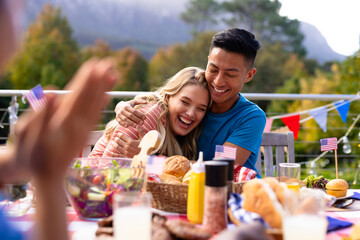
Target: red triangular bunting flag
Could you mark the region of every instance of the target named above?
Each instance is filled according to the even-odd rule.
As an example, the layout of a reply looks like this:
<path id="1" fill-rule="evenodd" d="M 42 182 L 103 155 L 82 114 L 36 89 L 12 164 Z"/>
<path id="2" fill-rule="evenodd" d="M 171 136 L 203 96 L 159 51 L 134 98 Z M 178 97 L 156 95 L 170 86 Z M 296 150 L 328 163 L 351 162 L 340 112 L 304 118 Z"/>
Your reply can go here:
<path id="1" fill-rule="evenodd" d="M 300 126 L 300 116 L 298 113 L 297 115 L 293 115 L 288 117 L 285 117 L 281 118 L 283 122 L 294 134 L 294 138 L 297 139 Z"/>

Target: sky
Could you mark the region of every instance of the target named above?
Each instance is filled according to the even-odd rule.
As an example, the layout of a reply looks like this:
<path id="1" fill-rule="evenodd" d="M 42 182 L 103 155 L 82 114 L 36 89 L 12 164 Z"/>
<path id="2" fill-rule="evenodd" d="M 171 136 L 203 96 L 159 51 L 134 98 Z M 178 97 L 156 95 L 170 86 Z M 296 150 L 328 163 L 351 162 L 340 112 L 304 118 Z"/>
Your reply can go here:
<path id="1" fill-rule="evenodd" d="M 316 27 L 326 39 L 331 48 L 336 52 L 347 56 L 351 55 L 360 49 L 360 0 L 279 0 L 282 4 L 280 15 L 285 16 L 291 19 L 297 19 L 300 21 L 306 22 Z"/>

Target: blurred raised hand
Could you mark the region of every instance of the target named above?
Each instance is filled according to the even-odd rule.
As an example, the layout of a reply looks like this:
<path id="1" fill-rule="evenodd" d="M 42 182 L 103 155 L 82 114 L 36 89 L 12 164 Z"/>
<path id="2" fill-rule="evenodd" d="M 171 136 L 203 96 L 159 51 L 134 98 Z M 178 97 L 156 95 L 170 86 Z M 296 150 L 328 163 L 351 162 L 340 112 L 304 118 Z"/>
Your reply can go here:
<path id="1" fill-rule="evenodd" d="M 63 96 L 47 95 L 48 104 L 41 112 L 32 112 L 20 119 L 16 131 L 16 141 L 13 145 L 15 149 L 16 161 L 29 165 L 37 178 L 57 178 L 63 175 L 67 167 L 71 161 L 77 154 L 85 142 L 90 132 L 99 119 L 100 112 L 104 107 L 108 100 L 105 92 L 111 89 L 116 79 L 116 74 L 113 67 L 113 60 L 108 58 L 102 60 L 92 59 L 82 65 L 66 88 L 72 92 Z"/>
<path id="2" fill-rule="evenodd" d="M 36 229 L 34 239 L 68 239 L 65 208 L 65 196 L 63 186 L 63 178 L 67 168 L 72 160 L 76 157 L 87 138 L 89 133 L 99 119 L 101 112 L 108 100 L 105 92 L 111 89 L 116 80 L 116 74 L 113 68 L 114 64 L 112 59 L 92 59 L 82 65 L 67 87 L 72 92 L 63 96 L 47 95 L 47 106 L 39 112 L 31 112 L 20 118 L 16 131 L 16 137 L 9 152 L 16 165 L 21 169 L 28 168 L 32 174 L 36 192 Z"/>

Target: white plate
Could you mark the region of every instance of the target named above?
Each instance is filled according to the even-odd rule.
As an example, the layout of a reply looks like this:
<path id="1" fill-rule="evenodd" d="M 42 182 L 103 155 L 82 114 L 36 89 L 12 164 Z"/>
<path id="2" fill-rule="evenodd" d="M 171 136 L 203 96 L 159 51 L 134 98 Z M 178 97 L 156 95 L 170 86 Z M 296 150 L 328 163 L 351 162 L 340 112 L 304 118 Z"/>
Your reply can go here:
<path id="1" fill-rule="evenodd" d="M 354 192 L 350 191 L 347 191 L 347 192 L 346 196 L 342 197 L 339 197 L 335 199 L 338 200 L 348 198 L 354 195 Z"/>

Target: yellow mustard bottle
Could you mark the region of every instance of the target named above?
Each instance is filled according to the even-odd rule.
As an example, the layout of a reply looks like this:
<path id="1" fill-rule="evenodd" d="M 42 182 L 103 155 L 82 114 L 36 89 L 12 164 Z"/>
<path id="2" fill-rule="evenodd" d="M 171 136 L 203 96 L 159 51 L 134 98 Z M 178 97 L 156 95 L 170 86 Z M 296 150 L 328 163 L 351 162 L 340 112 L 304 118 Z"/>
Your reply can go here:
<path id="1" fill-rule="evenodd" d="M 188 191 L 187 206 L 187 217 L 190 222 L 196 224 L 201 224 L 203 220 L 204 206 L 204 200 L 205 178 L 205 165 L 203 161 L 203 152 L 200 152 L 198 161 L 191 166 L 191 171 L 192 169 L 189 185 Z"/>

